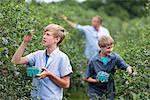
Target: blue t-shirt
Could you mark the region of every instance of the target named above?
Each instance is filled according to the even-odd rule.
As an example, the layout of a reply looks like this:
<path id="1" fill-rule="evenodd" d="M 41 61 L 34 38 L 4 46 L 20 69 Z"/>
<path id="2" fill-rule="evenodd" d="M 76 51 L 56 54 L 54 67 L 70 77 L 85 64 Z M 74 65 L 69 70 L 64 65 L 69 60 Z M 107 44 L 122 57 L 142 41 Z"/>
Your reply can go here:
<path id="1" fill-rule="evenodd" d="M 101 57 L 103 63 L 105 66 L 108 62 L 108 56 L 104 57 Z"/>
<path id="2" fill-rule="evenodd" d="M 98 72 L 103 71 L 109 73 L 107 74 L 111 74 L 110 75 L 108 82 L 98 83 L 95 84 L 89 83 L 89 87 L 88 91 L 90 94 L 95 93 L 99 95 L 103 94 L 107 92 L 111 92 L 111 93 L 113 92 L 114 94 L 115 90 L 114 79 L 110 76 L 113 75 L 115 73 L 116 67 L 116 66 L 121 69 L 124 69 L 125 70 L 129 65 L 125 63 L 121 57 L 116 53 L 112 53 L 109 57 L 108 55 L 108 59 L 106 65 L 104 63 L 102 59 L 99 54 L 98 52 L 98 54 L 91 58 L 88 64 L 85 75 L 86 75 L 86 78 L 92 77 L 92 78 L 96 79 Z M 107 59 L 106 57 L 105 60 Z"/>
<path id="3" fill-rule="evenodd" d="M 68 56 L 57 48 L 50 54 L 50 56 L 46 58 L 46 50 L 40 50 L 32 53 L 26 56 L 28 60 L 29 65 L 31 66 L 40 67 L 44 67 L 46 68 L 51 72 L 59 77 L 63 77 L 72 73 L 72 69 Z M 47 77 L 43 79 L 33 78 L 33 83 L 32 81 L 33 86 L 33 90 L 31 92 L 31 96 L 34 98 L 39 98 L 43 100 L 62 100 L 63 96 L 63 88 L 54 83 L 54 82 Z M 47 59 L 47 63 L 46 61 Z"/>

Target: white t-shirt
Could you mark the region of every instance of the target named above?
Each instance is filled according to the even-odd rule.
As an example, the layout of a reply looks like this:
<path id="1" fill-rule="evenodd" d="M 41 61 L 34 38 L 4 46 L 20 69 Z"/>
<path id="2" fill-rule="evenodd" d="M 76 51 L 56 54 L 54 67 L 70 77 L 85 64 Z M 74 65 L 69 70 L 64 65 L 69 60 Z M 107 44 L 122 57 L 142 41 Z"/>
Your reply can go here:
<path id="1" fill-rule="evenodd" d="M 48 69 L 51 72 L 59 77 L 63 77 L 72 73 L 72 69 L 68 56 L 57 48 L 50 54 L 50 55 L 46 64 L 46 50 L 40 50 L 32 53 L 26 56 L 28 60 L 29 66 L 40 67 L 44 67 Z M 33 83 L 32 83 L 34 88 L 31 93 L 31 95 L 33 98 L 37 98 L 37 97 L 42 99 L 43 100 L 61 100 L 63 96 L 63 88 L 62 88 L 57 85 L 51 80 L 47 77 L 43 79 L 41 79 L 33 78 Z"/>

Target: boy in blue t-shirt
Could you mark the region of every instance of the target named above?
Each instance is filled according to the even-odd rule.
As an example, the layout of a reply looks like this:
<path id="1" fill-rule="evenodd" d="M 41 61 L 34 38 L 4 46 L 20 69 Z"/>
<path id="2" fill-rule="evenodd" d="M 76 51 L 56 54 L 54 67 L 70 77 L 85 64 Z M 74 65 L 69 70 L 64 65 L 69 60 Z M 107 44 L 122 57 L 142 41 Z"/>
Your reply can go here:
<path id="1" fill-rule="evenodd" d="M 59 50 L 59 45 L 63 40 L 65 37 L 65 33 L 64 28 L 58 25 L 54 24 L 50 24 L 44 28 L 43 38 L 42 39 L 42 43 L 45 47 L 47 49 L 35 51 L 24 57 L 22 57 L 24 51 L 26 47 L 32 39 L 32 35 L 29 35 L 25 36 L 23 41 L 20 46 L 15 53 L 12 59 L 12 63 L 17 64 L 27 64 L 34 67 L 35 68 L 39 68 L 39 67 L 44 71 L 41 73 L 36 75 L 39 77 L 33 77 L 33 83 L 32 83 L 34 87 L 31 93 L 32 98 L 35 100 L 39 99 L 46 100 L 62 100 L 63 96 L 63 88 L 69 88 L 70 84 L 70 75 L 72 72 L 72 68 L 68 57 L 66 54 Z"/>
<path id="2" fill-rule="evenodd" d="M 115 66 L 116 66 L 121 69 L 126 70 L 127 70 L 128 74 L 132 74 L 133 72 L 131 67 L 123 61 L 123 59 L 116 53 L 112 53 L 113 47 L 113 43 L 114 41 L 110 35 L 104 35 L 102 36 L 101 36 L 98 43 L 101 49 L 94 57 L 89 60 L 88 65 L 86 71 L 86 76 L 84 80 L 88 82 L 89 84 L 88 92 L 89 94 L 90 100 L 95 100 L 95 98 L 100 98 L 105 95 L 105 96 L 111 100 L 114 100 L 115 93 L 115 89 L 114 78 L 113 80 L 112 76 L 115 72 Z"/>

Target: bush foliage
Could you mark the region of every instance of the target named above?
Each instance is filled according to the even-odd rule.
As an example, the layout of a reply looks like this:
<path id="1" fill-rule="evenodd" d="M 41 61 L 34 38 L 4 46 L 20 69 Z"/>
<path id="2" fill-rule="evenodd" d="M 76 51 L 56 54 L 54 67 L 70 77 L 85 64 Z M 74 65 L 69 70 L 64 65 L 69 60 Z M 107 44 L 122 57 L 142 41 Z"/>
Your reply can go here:
<path id="1" fill-rule="evenodd" d="M 65 94 L 64 99 L 73 99 L 83 100 L 83 97 L 77 91 L 81 89 L 84 93 L 86 90 L 87 84 L 82 81 L 86 67 L 87 60 L 86 59 L 83 52 L 84 52 L 85 43 L 84 38 L 78 31 L 72 28 L 62 20 L 60 16 L 63 14 L 67 16 L 71 20 L 77 23 L 84 24 L 90 24 L 91 17 L 95 15 L 101 15 L 104 21 L 103 25 L 109 29 L 112 36 L 115 40 L 115 49 L 124 59 L 127 63 L 137 70 L 138 75 L 134 77 L 129 76 L 125 71 L 117 70 L 115 75 L 116 83 L 116 91 L 117 89 L 116 99 L 125 100 L 150 100 L 150 84 L 149 79 L 150 71 L 150 23 L 150 16 L 144 16 L 140 18 L 133 19 L 125 22 L 115 16 L 111 17 L 104 13 L 103 9 L 99 9 L 99 12 L 89 9 L 84 9 L 78 4 L 73 4 L 68 5 L 67 2 L 63 3 L 53 3 L 49 4 L 32 2 L 30 3 L 25 3 L 24 0 L 1 0 L 0 3 L 1 7 L 0 12 L 0 48 L 0 68 L 1 72 L 0 77 L 0 99 L 7 100 L 21 99 L 22 100 L 30 99 L 31 83 L 31 79 L 26 76 L 26 65 L 14 65 L 10 62 L 13 55 L 16 50 L 20 44 L 24 35 L 28 34 L 31 29 L 35 29 L 36 33 L 34 34 L 33 41 L 28 46 L 25 51 L 24 55 L 28 54 L 39 49 L 43 49 L 43 46 L 40 44 L 43 30 L 43 27 L 50 23 L 54 23 L 59 24 L 65 27 L 69 34 L 67 36 L 65 40 L 60 47 L 62 51 L 69 55 L 74 72 L 71 78 L 71 86 L 69 90 L 65 90 Z M 149 8 L 147 7 L 147 11 L 149 12 Z M 74 96 L 75 94 L 79 95 Z"/>

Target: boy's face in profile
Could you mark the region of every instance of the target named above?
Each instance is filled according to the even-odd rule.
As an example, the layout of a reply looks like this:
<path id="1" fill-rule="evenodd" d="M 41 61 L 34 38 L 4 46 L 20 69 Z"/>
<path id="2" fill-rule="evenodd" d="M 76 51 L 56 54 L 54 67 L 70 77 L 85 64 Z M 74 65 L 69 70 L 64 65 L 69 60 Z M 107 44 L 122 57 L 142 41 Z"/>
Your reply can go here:
<path id="1" fill-rule="evenodd" d="M 58 40 L 55 36 L 54 38 L 54 35 L 52 33 L 52 32 L 47 31 L 43 33 L 42 44 L 46 47 L 50 47 L 56 44 L 57 46 Z"/>
<path id="2" fill-rule="evenodd" d="M 101 46 L 101 51 L 103 54 L 103 55 L 107 56 L 111 55 L 111 54 L 113 50 L 113 44 L 110 44 L 106 46 Z"/>

